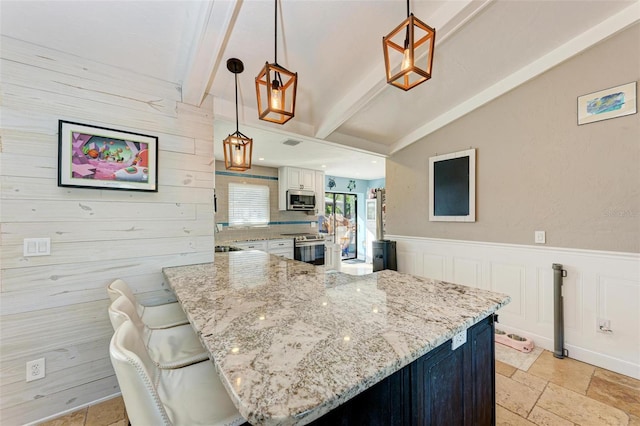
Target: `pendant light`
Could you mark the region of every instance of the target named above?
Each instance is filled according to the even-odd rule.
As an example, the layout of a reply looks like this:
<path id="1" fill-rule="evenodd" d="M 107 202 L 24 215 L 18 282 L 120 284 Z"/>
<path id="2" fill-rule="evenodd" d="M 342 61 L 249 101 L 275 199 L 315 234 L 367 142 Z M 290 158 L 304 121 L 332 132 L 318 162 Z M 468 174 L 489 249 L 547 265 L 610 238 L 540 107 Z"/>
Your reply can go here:
<path id="1" fill-rule="evenodd" d="M 435 38 L 436 31 L 410 13 L 409 0 L 407 0 L 407 18 L 396 28 L 383 38 L 383 45 L 387 82 L 406 91 L 431 78 Z"/>
<path id="2" fill-rule="evenodd" d="M 236 117 L 236 131 L 224 139 L 223 143 L 225 166 L 226 170 L 245 171 L 251 168 L 251 161 L 253 140 L 240 132 L 238 129 L 238 74 L 244 71 L 244 66 L 242 61 L 236 58 L 231 58 L 227 60 L 227 67 L 235 76 L 235 95 Z"/>
<path id="3" fill-rule="evenodd" d="M 274 46 L 275 56 L 274 63 L 270 64 L 266 62 L 264 67 L 255 79 L 259 119 L 279 124 L 283 124 L 294 117 L 295 111 L 297 84 L 297 74 L 289 71 L 277 63 L 277 32 L 278 0 L 275 0 L 275 29 Z"/>

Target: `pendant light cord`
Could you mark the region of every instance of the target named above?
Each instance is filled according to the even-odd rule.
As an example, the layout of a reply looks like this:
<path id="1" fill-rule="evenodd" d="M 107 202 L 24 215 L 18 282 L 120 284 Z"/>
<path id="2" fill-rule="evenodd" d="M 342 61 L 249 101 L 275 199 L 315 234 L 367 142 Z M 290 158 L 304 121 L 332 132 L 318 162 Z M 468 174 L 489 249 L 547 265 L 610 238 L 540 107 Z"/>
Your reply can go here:
<path id="1" fill-rule="evenodd" d="M 238 93 L 237 82 L 238 76 L 236 72 L 235 77 L 235 98 L 236 118 L 236 133 L 239 133 L 238 114 Z"/>
<path id="2" fill-rule="evenodd" d="M 410 11 L 409 0 L 407 0 L 407 19 L 410 15 Z"/>
<path id="3" fill-rule="evenodd" d="M 274 34 L 275 32 L 274 41 L 274 45 L 275 57 L 274 64 L 278 65 L 277 64 L 277 14 L 278 8 L 277 6 L 278 0 L 274 0 L 275 4 L 274 25 Z"/>

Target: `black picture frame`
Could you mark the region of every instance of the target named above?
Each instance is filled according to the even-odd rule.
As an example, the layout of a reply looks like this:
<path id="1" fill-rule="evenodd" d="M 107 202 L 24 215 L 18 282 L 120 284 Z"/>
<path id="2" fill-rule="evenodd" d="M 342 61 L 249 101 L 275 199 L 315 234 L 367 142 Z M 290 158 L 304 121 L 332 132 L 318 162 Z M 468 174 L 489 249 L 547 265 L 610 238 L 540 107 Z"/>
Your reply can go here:
<path id="1" fill-rule="evenodd" d="M 154 136 L 75 122 L 59 120 L 58 133 L 58 186 L 65 187 L 154 192 L 158 192 L 158 138 Z"/>

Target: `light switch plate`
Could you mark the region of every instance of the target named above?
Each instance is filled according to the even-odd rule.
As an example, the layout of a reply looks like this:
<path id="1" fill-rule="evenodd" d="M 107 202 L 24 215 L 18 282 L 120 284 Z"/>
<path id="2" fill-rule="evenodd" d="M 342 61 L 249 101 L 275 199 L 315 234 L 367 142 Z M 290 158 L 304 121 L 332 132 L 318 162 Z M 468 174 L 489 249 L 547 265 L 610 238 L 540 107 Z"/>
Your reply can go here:
<path id="1" fill-rule="evenodd" d="M 536 244 L 545 244 L 546 242 L 546 238 L 545 231 L 535 231 L 534 236 L 534 240 Z"/>
<path id="2" fill-rule="evenodd" d="M 25 238 L 23 241 L 23 257 L 41 256 L 45 256 L 50 255 L 50 238 Z"/>

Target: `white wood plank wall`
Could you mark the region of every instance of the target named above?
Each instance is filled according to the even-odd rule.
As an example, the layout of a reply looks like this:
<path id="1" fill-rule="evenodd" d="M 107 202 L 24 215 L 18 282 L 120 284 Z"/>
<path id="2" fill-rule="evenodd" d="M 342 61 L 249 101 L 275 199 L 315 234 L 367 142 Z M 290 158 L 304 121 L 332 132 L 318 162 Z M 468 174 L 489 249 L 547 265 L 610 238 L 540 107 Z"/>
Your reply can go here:
<path id="1" fill-rule="evenodd" d="M 108 304 L 105 286 L 115 278 L 124 278 L 139 293 L 164 288 L 161 267 L 210 261 L 213 256 L 213 102 L 208 98 L 201 108 L 181 104 L 180 85 L 154 79 L 3 37 L 1 54 L 0 167 L 0 228 L 1 232 L 0 305 L 0 424 L 15 425 L 37 421 L 120 392 L 107 353 L 112 331 L 106 311 Z M 57 132 L 60 119 L 159 136 L 159 193 L 64 188 L 57 187 Z M 23 258 L 23 239 L 32 237 L 51 237 L 51 256 Z M 26 361 L 46 358 L 46 378 L 25 383 Z"/>

